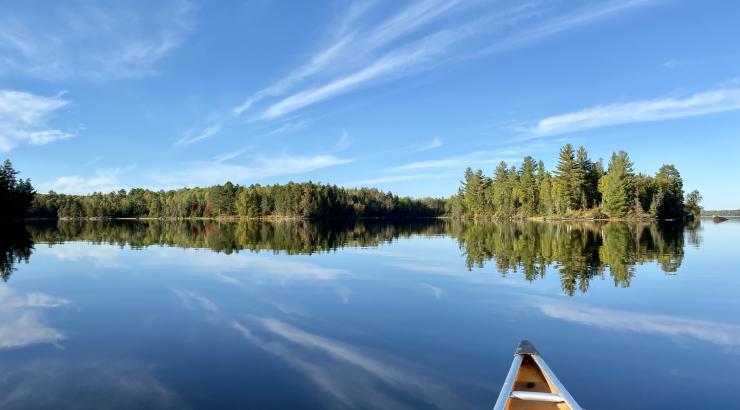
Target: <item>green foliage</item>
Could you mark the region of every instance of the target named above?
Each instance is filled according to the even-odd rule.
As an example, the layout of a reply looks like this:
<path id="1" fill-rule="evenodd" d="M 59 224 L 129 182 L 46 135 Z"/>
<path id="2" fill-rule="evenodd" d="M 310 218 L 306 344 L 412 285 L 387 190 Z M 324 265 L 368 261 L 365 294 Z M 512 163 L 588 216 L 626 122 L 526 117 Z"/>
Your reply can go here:
<path id="1" fill-rule="evenodd" d="M 556 217 L 560 216 L 586 218 L 627 217 L 667 219 L 683 217 L 685 213 L 694 214 L 696 210 L 695 206 L 684 207 L 682 182 L 678 171 L 671 165 L 664 165 L 655 177 L 642 174 L 635 175 L 627 153 L 623 151 L 613 154 L 605 173 L 603 160 L 592 161 L 582 146 L 576 150 L 568 143 L 561 148 L 556 169 L 553 173 L 546 171 L 543 161 L 536 161 L 531 157 L 525 157 L 519 169 L 508 166 L 503 160 L 495 167 L 492 178 L 487 177 L 482 170 L 467 169 L 459 194 L 448 199 L 445 213 L 458 218 L 466 217 L 481 218 L 491 217 L 518 218 L 537 216 Z"/>
<path id="2" fill-rule="evenodd" d="M 532 157 L 528 156 L 524 158 L 519 174 L 517 185 L 517 195 L 520 206 L 521 213 L 526 216 L 533 216 L 537 214 L 540 194 L 539 189 L 540 181 L 535 174 L 537 165 Z"/>
<path id="3" fill-rule="evenodd" d="M 63 195 L 52 192 L 35 196 L 31 215 L 38 217 L 57 218 L 135 218 L 139 217 L 180 218 L 242 217 L 251 218 L 310 218 L 315 219 L 332 218 L 375 217 L 427 217 L 440 216 L 446 212 L 447 205 L 444 200 L 431 198 L 419 199 L 398 196 L 375 189 L 346 189 L 332 185 L 316 184 L 311 182 L 264 186 L 256 185 L 245 187 L 228 183 L 205 188 L 182 189 L 167 191 L 154 191 L 142 189 L 85 195 Z"/>
<path id="4" fill-rule="evenodd" d="M 479 215 L 485 212 L 488 207 L 488 200 L 487 195 L 491 181 L 483 175 L 483 171 L 479 170 L 474 172 L 468 167 L 465 172 L 465 178 L 462 189 L 463 202 L 466 208 L 474 215 Z"/>
<path id="5" fill-rule="evenodd" d="M 679 171 L 672 165 L 663 165 L 659 170 L 655 177 L 656 195 L 658 201 L 655 208 L 655 216 L 662 219 L 669 219 L 682 218 L 684 215 L 684 202 L 683 183 Z"/>
<path id="6" fill-rule="evenodd" d="M 35 193 L 29 179 L 24 180 L 17 178 L 18 172 L 14 169 L 10 160 L 5 160 L 3 164 L 0 168 L 0 219 L 16 220 L 21 219 L 25 216 L 31 205 Z"/>
<path id="7" fill-rule="evenodd" d="M 604 212 L 611 217 L 624 217 L 629 213 L 632 205 L 631 201 L 634 187 L 634 176 L 632 165 L 626 152 L 621 151 L 618 153 L 613 153 L 608 167 L 608 171 L 605 176 L 600 179 L 599 184 L 599 191 L 602 195 Z"/>
<path id="8" fill-rule="evenodd" d="M 693 218 L 698 218 L 702 212 L 702 208 L 700 204 L 703 199 L 702 195 L 700 194 L 698 190 L 694 190 L 686 195 L 685 204 L 685 214 Z"/>
<path id="9" fill-rule="evenodd" d="M 561 148 L 558 162 L 555 173 L 555 180 L 558 187 L 558 193 L 561 206 L 564 207 L 564 212 L 567 213 L 580 207 L 582 194 L 581 187 L 583 176 L 577 168 L 574 154 L 574 150 L 571 144 L 567 144 Z"/>

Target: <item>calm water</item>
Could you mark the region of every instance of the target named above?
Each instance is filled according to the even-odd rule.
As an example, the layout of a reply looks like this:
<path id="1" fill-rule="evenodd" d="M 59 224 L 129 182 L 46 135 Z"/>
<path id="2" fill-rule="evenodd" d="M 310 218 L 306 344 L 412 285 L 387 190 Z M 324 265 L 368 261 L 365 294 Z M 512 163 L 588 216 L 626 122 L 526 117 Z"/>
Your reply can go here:
<path id="1" fill-rule="evenodd" d="M 716 224 L 707 219 L 699 225 L 520 223 L 457 223 L 438 221 L 330 225 L 303 223 L 141 223 L 65 222 L 1 228 L 0 269 L 6 282 L 0 286 L 0 408 L 139 408 L 398 408 L 489 409 L 493 405 L 519 339 L 530 338 L 577 400 L 587 409 L 740 408 L 740 271 L 737 267 L 740 220 Z"/>

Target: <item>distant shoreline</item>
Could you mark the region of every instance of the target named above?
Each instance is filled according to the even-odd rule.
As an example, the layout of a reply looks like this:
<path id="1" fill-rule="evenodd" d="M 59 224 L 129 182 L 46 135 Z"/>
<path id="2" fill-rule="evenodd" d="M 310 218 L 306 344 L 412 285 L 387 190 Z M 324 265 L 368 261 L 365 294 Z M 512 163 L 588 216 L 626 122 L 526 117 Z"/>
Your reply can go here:
<path id="1" fill-rule="evenodd" d="M 428 220 L 432 219 L 441 220 L 492 221 L 528 221 L 551 222 L 594 222 L 598 221 L 605 222 L 679 222 L 684 220 L 678 219 L 667 219 L 661 220 L 649 217 L 616 217 L 612 218 L 604 217 L 593 218 L 585 217 L 567 217 L 557 216 L 547 217 L 543 216 L 521 217 L 473 217 L 457 218 L 450 216 L 395 216 L 373 217 L 345 217 L 323 218 L 283 217 L 272 216 L 266 217 L 243 217 L 239 216 L 215 217 L 147 217 L 88 217 L 70 218 L 66 217 L 60 218 L 24 218 L 25 222 L 44 221 L 221 221 L 228 222 L 251 221 L 281 222 L 286 221 L 312 221 L 316 222 L 325 221 L 378 220 Z M 699 218 L 711 219 L 713 216 L 702 216 Z M 730 216 L 727 218 L 740 218 L 740 216 Z"/>

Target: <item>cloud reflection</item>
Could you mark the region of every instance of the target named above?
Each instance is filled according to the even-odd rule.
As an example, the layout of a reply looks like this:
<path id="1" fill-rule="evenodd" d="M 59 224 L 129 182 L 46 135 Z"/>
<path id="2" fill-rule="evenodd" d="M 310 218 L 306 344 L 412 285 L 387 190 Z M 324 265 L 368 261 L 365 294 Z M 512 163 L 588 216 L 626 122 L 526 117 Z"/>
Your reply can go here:
<path id="1" fill-rule="evenodd" d="M 267 343 L 249 331 L 245 332 L 245 326 L 236 322 L 232 325 L 257 346 L 275 354 L 304 371 L 314 382 L 343 403 L 344 407 L 367 407 L 370 402 L 379 408 L 402 408 L 417 407 L 421 403 L 430 408 L 452 408 L 467 407 L 464 399 L 458 397 L 440 381 L 429 379 L 428 372 L 413 369 L 414 366 L 399 359 L 390 357 L 384 358 L 380 354 L 304 330 L 274 318 L 263 317 L 254 319 L 255 324 L 277 340 Z M 418 404 L 413 405 L 409 403 L 409 398 Z"/>
<path id="2" fill-rule="evenodd" d="M 68 300 L 41 293 L 31 293 L 24 295 L 20 295 L 7 287 L 1 287 L 0 292 L 0 348 L 16 348 L 39 343 L 55 343 L 61 341 L 64 337 L 61 332 L 45 324 L 42 317 L 42 310 L 64 306 L 70 304 Z"/>
<path id="3" fill-rule="evenodd" d="M 96 361 L 92 360 L 77 361 L 73 360 L 66 361 L 45 359 L 38 359 L 14 368 L 0 367 L 0 408 L 7 409 L 146 409 L 185 409 L 189 407 L 180 396 L 154 376 L 152 367 L 129 362 L 125 363 L 113 360 Z"/>
<path id="4" fill-rule="evenodd" d="M 679 337 L 689 337 L 714 344 L 733 346 L 740 346 L 740 326 L 673 316 L 640 313 L 591 307 L 589 306 L 546 301 L 539 301 L 536 306 L 547 316 L 553 318 L 606 329 Z"/>
<path id="5" fill-rule="evenodd" d="M 299 328 L 274 317 L 245 315 L 239 319 L 227 314 L 214 303 L 206 298 L 191 291 L 178 291 L 178 296 L 192 307 L 198 307 L 205 313 L 233 329 L 252 345 L 281 359 L 302 373 L 321 390 L 326 394 L 326 407 L 403 409 L 408 408 L 450 408 L 471 407 L 464 399 L 458 396 L 442 381 L 428 370 L 399 358 L 337 340 Z M 304 321 L 311 320 L 304 317 Z"/>
<path id="6" fill-rule="evenodd" d="M 193 308 L 195 305 L 207 311 L 212 312 L 216 312 L 220 309 L 214 302 L 207 298 L 196 293 L 191 291 L 175 289 L 173 291 L 184 305 L 189 308 Z"/>

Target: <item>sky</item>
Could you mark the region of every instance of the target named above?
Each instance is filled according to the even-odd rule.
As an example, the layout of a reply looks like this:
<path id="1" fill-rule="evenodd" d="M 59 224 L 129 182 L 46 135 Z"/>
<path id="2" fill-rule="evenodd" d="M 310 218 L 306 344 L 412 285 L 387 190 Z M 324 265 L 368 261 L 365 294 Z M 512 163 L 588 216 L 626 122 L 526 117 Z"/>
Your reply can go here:
<path id="1" fill-rule="evenodd" d="M 672 0 L 543 1 L 470 0 L 364 1 L 337 0 L 304 2 L 163 0 L 159 2 L 29 1 L 3 2 L 0 18 L 0 157 L 10 158 L 23 177 L 29 177 L 39 192 L 85 193 L 142 187 L 157 189 L 213 185 L 230 181 L 243 185 L 311 181 L 348 186 L 371 186 L 414 197 L 451 195 L 456 192 L 465 167 L 480 168 L 489 175 L 501 159 L 516 166 L 526 154 L 543 160 L 550 170 L 556 165 L 559 147 L 566 143 L 585 146 L 593 159 L 608 158 L 614 151 L 627 150 L 638 172 L 654 174 L 663 163 L 675 164 L 682 173 L 685 190 L 700 189 L 706 209 L 740 208 L 740 42 L 740 2 Z"/>

